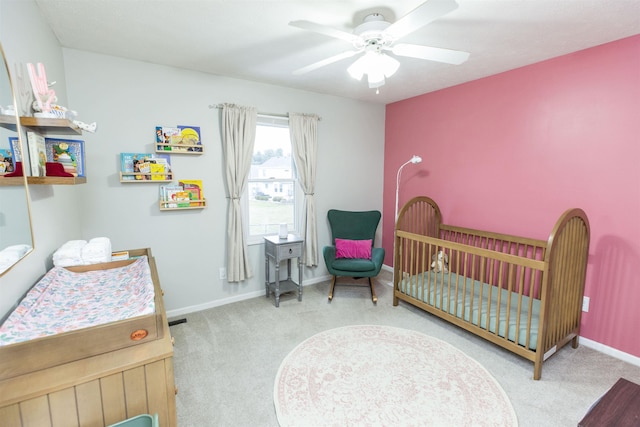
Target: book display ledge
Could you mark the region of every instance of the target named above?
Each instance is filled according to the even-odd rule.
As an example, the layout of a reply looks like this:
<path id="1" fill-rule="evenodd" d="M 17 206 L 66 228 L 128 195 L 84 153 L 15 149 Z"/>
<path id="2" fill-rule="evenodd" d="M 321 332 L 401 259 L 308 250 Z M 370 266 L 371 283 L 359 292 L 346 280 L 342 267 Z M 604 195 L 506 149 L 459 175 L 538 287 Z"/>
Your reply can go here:
<path id="1" fill-rule="evenodd" d="M 171 172 L 149 173 L 133 172 L 124 172 L 120 171 L 120 183 L 163 183 L 172 182 L 173 178 L 173 173 Z"/>
<path id="2" fill-rule="evenodd" d="M 33 129 L 48 135 L 82 135 L 82 130 L 72 122 L 66 119 L 48 118 L 42 118 L 23 116 L 20 119 L 20 123 L 23 127 Z M 16 125 L 14 117 L 4 115 L 0 117 L 0 126 L 4 127 L 11 130 L 16 131 Z"/>
<path id="3" fill-rule="evenodd" d="M 23 127 L 36 130 L 45 135 L 82 135 L 82 130 L 71 121 L 67 119 L 49 118 L 25 117 L 21 117 L 20 122 Z"/>
<path id="4" fill-rule="evenodd" d="M 29 117 L 23 116 L 20 119 L 20 124 L 28 130 L 33 130 L 45 135 L 82 135 L 82 130 L 68 119 L 46 118 Z M 45 177 L 27 176 L 27 183 L 33 185 L 74 185 L 86 183 L 86 177 Z M 10 177 L 0 180 L 0 186 L 8 186 L 23 185 L 23 177 Z M 15 120 L 11 120 L 11 117 L 3 117 L 0 120 L 0 126 L 16 131 Z"/>
<path id="5" fill-rule="evenodd" d="M 159 200 L 159 209 L 162 211 L 176 211 L 194 209 L 202 209 L 206 208 L 206 199 L 199 199 L 197 200 L 191 200 L 188 202 L 184 202 L 185 206 L 170 206 L 177 204 L 174 202 L 169 202 L 165 200 Z M 181 202 L 177 205 L 182 204 Z"/>
<path id="6" fill-rule="evenodd" d="M 200 144 L 184 144 L 162 143 L 156 143 L 156 153 L 174 154 L 197 155 L 202 155 L 204 152 L 204 146 Z"/>

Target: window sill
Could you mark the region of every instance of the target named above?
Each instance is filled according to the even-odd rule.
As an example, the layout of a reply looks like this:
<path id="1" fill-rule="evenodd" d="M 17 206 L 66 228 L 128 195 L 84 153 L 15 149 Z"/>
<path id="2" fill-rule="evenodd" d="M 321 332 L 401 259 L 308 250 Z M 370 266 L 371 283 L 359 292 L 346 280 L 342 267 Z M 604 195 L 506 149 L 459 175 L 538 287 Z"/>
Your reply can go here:
<path id="1" fill-rule="evenodd" d="M 266 237 L 267 236 L 262 236 L 260 237 L 255 237 L 249 238 L 248 242 L 247 243 L 248 246 L 252 246 L 264 244 L 264 237 Z"/>

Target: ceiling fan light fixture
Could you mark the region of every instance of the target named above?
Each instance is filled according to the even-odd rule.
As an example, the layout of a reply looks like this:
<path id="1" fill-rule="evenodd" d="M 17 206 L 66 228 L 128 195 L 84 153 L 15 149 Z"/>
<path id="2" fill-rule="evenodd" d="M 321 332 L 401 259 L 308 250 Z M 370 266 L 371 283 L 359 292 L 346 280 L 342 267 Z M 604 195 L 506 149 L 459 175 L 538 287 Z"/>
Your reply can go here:
<path id="1" fill-rule="evenodd" d="M 385 77 L 389 78 L 398 70 L 400 63 L 396 59 L 382 53 L 367 51 L 364 55 L 354 62 L 347 70 L 352 77 L 360 81 L 365 73 L 368 77 L 368 83 L 370 88 L 376 88 L 385 84 Z"/>
<path id="2" fill-rule="evenodd" d="M 377 54 L 378 58 L 377 59 L 379 68 L 387 78 L 392 76 L 399 69 L 400 63 L 396 59 L 384 54 Z"/>
<path id="3" fill-rule="evenodd" d="M 368 84 L 369 88 L 377 88 L 385 84 L 385 77 L 384 73 L 381 72 L 376 70 L 369 73 L 368 74 Z"/>
<path id="4" fill-rule="evenodd" d="M 350 66 L 347 69 L 347 70 L 351 77 L 355 79 L 360 81 L 365 73 L 367 65 L 364 60 L 363 62 L 364 56 L 357 60 Z"/>

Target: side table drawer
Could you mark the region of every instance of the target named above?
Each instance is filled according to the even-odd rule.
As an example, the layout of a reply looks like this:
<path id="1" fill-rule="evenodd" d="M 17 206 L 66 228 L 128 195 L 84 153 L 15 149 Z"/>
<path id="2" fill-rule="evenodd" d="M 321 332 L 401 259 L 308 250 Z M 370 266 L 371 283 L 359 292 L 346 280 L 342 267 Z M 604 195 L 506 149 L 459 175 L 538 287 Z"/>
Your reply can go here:
<path id="1" fill-rule="evenodd" d="M 291 244 L 284 244 L 278 246 L 278 259 L 282 260 L 291 258 L 300 257 L 302 253 L 302 245 L 299 243 L 295 243 Z"/>

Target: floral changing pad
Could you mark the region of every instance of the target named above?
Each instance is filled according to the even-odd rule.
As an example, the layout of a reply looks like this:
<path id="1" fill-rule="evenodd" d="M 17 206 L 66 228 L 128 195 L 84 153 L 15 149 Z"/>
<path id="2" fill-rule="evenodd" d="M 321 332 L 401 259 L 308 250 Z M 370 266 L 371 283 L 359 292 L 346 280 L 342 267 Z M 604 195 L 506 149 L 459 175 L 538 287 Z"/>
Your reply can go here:
<path id="1" fill-rule="evenodd" d="M 126 266 L 105 270 L 98 270 L 79 273 L 72 272 L 62 267 L 54 267 L 30 290 L 17 307 L 0 327 L 0 346 L 7 345 L 42 337 L 154 313 L 155 312 L 154 287 L 147 258 L 143 256 Z"/>

